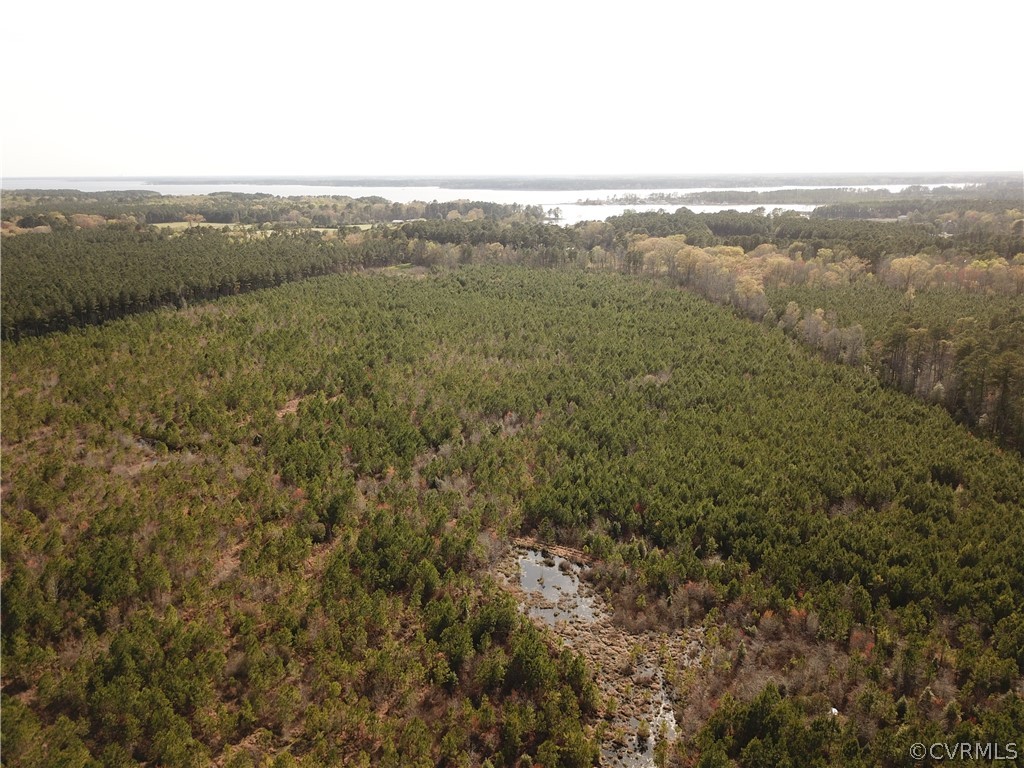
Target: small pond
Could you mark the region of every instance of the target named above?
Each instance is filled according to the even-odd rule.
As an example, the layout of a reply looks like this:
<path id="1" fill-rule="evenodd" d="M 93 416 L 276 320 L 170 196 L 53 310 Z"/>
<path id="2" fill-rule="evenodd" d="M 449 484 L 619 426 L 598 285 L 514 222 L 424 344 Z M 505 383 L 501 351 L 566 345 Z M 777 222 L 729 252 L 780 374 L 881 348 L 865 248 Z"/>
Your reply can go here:
<path id="1" fill-rule="evenodd" d="M 551 626 L 560 621 L 579 620 L 585 622 L 594 622 L 597 610 L 592 597 L 581 593 L 579 577 L 580 566 L 557 555 L 549 555 L 535 549 L 524 549 L 519 553 L 520 585 L 529 598 L 528 611 L 531 616 L 542 619 Z"/>

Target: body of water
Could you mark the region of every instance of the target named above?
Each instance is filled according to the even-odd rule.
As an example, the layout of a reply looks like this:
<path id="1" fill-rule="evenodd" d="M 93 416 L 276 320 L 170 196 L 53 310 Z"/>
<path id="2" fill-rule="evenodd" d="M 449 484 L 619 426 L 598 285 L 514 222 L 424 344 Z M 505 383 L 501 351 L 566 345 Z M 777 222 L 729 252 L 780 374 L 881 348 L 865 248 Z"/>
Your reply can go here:
<path id="1" fill-rule="evenodd" d="M 538 550 L 526 549 L 519 555 L 520 585 L 525 592 L 537 594 L 541 598 L 529 607 L 530 615 L 543 619 L 548 625 L 560 621 L 578 619 L 588 622 L 595 620 L 596 610 L 592 598 L 580 592 L 579 575 L 580 570 L 578 566 L 559 556 L 547 557 Z"/>
<path id="2" fill-rule="evenodd" d="M 219 192 L 260 193 L 284 197 L 332 195 L 356 198 L 378 196 L 398 203 L 465 200 L 540 206 L 550 215 L 557 208 L 561 215 L 559 223 L 569 225 L 588 220 L 604 220 L 628 210 L 673 212 L 681 206 L 673 204 L 637 204 L 605 203 L 597 205 L 579 205 L 580 200 L 606 200 L 628 195 L 641 199 L 652 194 L 682 195 L 712 191 L 760 192 L 782 190 L 836 189 L 845 187 L 811 186 L 732 187 L 727 188 L 627 189 L 516 190 L 504 189 L 459 189 L 434 186 L 337 186 L 309 184 L 241 183 L 169 183 L 165 180 L 151 181 L 144 178 L 7 178 L 2 181 L 3 189 L 71 189 L 86 192 L 136 190 L 154 191 L 164 195 L 205 195 Z M 776 208 L 807 213 L 817 206 L 810 204 L 733 204 L 729 205 L 686 205 L 694 213 L 708 213 L 729 210 L 747 212 L 763 207 L 770 211 Z M 857 187 L 863 189 L 883 189 L 897 194 L 909 184 Z M 921 186 L 965 186 L 955 183 L 946 185 L 932 184 Z"/>

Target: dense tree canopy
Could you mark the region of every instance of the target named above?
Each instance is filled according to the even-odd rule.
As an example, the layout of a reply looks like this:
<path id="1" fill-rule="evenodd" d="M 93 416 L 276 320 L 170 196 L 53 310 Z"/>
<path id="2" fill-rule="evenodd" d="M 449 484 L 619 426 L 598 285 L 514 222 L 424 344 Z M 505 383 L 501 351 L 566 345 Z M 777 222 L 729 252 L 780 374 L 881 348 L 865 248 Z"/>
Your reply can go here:
<path id="1" fill-rule="evenodd" d="M 750 735 L 726 743 L 717 735 L 738 728 L 808 759 L 888 764 L 885 736 L 902 744 L 901 722 L 946 739 L 970 718 L 981 735 L 1023 725 L 1013 692 L 1020 679 L 1024 469 L 1019 458 L 972 438 L 942 411 L 881 387 L 869 373 L 818 360 L 785 336 L 664 285 L 611 274 L 492 267 L 465 269 L 422 280 L 383 275 L 336 275 L 4 347 L 3 394 L 5 493 L 3 620 L 5 755 L 22 764 L 146 761 L 183 764 L 274 755 L 307 764 L 433 764 L 463 755 L 514 765 L 521 755 L 562 765 L 590 765 L 595 757 L 593 722 L 602 704 L 568 657 L 553 650 L 486 575 L 491 543 L 521 531 L 584 548 L 602 563 L 592 574 L 630 623 L 719 627 L 712 663 L 735 665 L 742 632 L 753 638 L 745 664 L 759 670 L 777 633 L 836 657 L 836 677 L 788 681 L 790 702 L 773 693 L 718 709 L 706 732 L 678 742 L 679 751 L 754 760 Z M 825 685 L 848 719 L 842 740 L 823 745 L 801 712 L 812 710 Z M 896 718 L 876 714 L 903 698 L 923 701 Z M 928 688 L 950 698 L 939 705 L 926 698 Z M 700 706 L 698 687 L 679 706 Z"/>
<path id="2" fill-rule="evenodd" d="M 1024 401 L 1024 251 L 1019 200 L 936 194 L 896 221 L 768 213 L 635 213 L 565 228 L 539 223 L 539 211 L 457 203 L 398 209 L 380 197 L 354 201 L 231 195 L 173 199 L 138 192 L 4 197 L 19 234 L 4 237 L 2 406 L 4 497 L 2 614 L 4 759 L 12 764 L 321 765 L 593 765 L 611 710 L 593 682 L 601 673 L 532 624 L 493 577 L 492 563 L 514 534 L 571 547 L 593 564 L 586 576 L 614 609 L 616 625 L 634 633 L 704 627 L 703 666 L 665 671 L 682 731 L 672 750 L 661 736 L 655 759 L 687 765 L 904 765 L 911 741 L 1011 741 L 1024 731 L 1024 573 L 1019 555 L 1024 537 Z M 200 226 L 211 221 L 258 222 L 275 228 Z M 151 218 L 184 222 L 177 230 L 146 224 Z M 356 232 L 344 224 L 393 221 Z"/>

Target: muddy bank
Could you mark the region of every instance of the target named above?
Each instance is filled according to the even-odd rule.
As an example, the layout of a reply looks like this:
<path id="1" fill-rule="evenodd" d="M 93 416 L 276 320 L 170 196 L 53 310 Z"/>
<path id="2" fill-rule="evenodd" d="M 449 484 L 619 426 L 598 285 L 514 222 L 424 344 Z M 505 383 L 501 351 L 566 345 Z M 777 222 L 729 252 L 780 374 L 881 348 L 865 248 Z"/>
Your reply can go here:
<path id="1" fill-rule="evenodd" d="M 584 555 L 563 547 L 540 550 L 534 542 L 522 540 L 506 552 L 496 566 L 498 580 L 516 597 L 525 613 L 587 659 L 600 690 L 603 704 L 602 765 L 635 767 L 655 765 L 655 754 L 676 739 L 677 731 L 673 702 L 675 681 L 684 669 L 701 662 L 703 630 L 698 627 L 671 633 L 651 632 L 633 635 L 612 624 L 610 606 L 579 577 L 586 564 Z"/>

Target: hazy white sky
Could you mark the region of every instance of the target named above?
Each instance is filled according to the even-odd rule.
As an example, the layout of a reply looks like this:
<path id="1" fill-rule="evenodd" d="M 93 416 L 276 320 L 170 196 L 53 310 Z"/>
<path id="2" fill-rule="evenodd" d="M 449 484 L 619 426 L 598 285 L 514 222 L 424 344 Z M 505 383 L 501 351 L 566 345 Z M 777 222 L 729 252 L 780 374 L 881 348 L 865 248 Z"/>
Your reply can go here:
<path id="1" fill-rule="evenodd" d="M 537 2 L 237 3 L 214 0 L 155 3 L 95 1 L 47 3 L 45 14 L 26 3 L 10 4 L 5 12 L 0 52 L 5 84 L 0 126 L 3 176 L 125 175 L 588 174 L 814 171 L 1024 170 L 1021 37 L 1024 3 L 992 0 L 950 4 L 904 0 L 834 4 L 815 2 Z"/>

